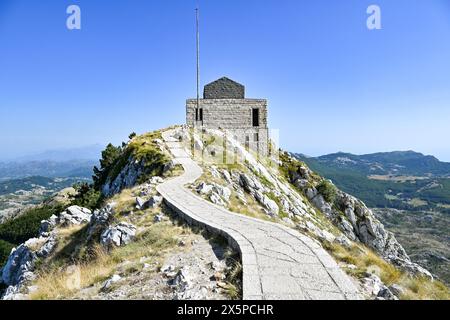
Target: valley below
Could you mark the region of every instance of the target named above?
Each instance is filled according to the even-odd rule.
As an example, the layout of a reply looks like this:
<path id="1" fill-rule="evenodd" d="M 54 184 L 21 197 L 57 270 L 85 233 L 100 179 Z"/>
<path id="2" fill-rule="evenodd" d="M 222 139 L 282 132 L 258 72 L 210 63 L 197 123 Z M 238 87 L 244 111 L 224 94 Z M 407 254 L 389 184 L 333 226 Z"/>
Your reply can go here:
<path id="1" fill-rule="evenodd" d="M 413 211 L 399 210 L 391 208 L 379 209 L 381 208 L 373 208 L 372 210 L 376 216 L 385 226 L 390 231 L 394 233 L 397 239 L 407 252 L 413 261 L 426 268 L 448 285 L 450 284 L 450 215 L 445 213 L 426 211 Z"/>
<path id="2" fill-rule="evenodd" d="M 77 183 L 84 182 L 89 182 L 90 180 L 84 177 L 71 177 L 53 178 L 38 176 L 31 177 L 16 179 L 4 180 L 0 182 L 0 223 L 2 223 L 6 220 L 16 216 L 31 206 L 39 204 L 54 194 Z"/>

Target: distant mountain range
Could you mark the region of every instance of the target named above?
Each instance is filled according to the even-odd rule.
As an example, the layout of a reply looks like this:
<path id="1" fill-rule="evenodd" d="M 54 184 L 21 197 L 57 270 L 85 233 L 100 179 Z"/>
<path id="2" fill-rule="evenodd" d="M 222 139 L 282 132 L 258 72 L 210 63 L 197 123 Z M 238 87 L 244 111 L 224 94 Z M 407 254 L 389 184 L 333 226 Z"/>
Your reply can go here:
<path id="1" fill-rule="evenodd" d="M 0 181 L 4 181 L 10 179 L 18 179 L 27 177 L 38 176 L 53 178 L 56 177 L 74 177 L 91 178 L 93 166 L 97 165 L 98 160 L 101 156 L 102 146 L 99 144 L 85 147 L 70 149 L 51 150 L 36 154 L 22 157 L 7 161 L 0 162 Z"/>
<path id="2" fill-rule="evenodd" d="M 336 153 L 322 156 L 315 158 L 308 158 L 321 164 L 331 167 L 338 168 L 347 169 L 367 175 L 398 175 L 427 176 L 450 176 L 450 163 L 442 162 L 433 156 L 427 156 L 417 152 L 411 151 L 396 151 L 394 152 L 377 153 L 362 155 L 356 155 L 348 153 Z M 304 159 L 306 156 L 298 154 L 299 157 Z"/>
<path id="3" fill-rule="evenodd" d="M 365 201 L 369 206 L 382 208 L 386 207 L 409 210 L 433 210 L 450 212 L 450 163 L 442 162 L 434 157 L 411 151 L 395 151 L 397 152 L 378 153 L 363 155 L 356 155 L 342 152 L 316 157 L 309 157 L 302 154 L 292 154 L 303 161 L 320 174 L 330 179 L 339 187 L 345 191 L 358 197 Z"/>
<path id="4" fill-rule="evenodd" d="M 22 162 L 41 161 L 64 162 L 71 160 L 97 160 L 101 157 L 101 152 L 105 147 L 99 144 L 94 144 L 96 145 L 91 145 L 82 147 L 74 148 L 48 150 L 40 153 L 19 157 L 7 162 Z"/>
<path id="5" fill-rule="evenodd" d="M 19 162 L 0 163 L 0 181 L 11 179 L 16 179 L 33 176 L 56 177 L 91 177 L 93 166 L 97 164 L 97 161 L 93 160 L 71 160 L 62 162 L 50 161 L 41 161 Z"/>

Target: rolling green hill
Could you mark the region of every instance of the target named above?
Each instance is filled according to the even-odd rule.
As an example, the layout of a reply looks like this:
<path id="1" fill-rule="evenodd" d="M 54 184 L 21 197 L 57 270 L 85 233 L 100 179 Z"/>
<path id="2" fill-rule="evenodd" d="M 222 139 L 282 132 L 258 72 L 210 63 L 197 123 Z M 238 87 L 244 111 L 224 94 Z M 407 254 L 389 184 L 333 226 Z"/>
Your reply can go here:
<path id="1" fill-rule="evenodd" d="M 331 180 L 341 189 L 363 200 L 369 207 L 386 208 L 393 208 L 407 210 L 432 210 L 450 213 L 450 163 L 441 162 L 432 156 L 427 156 L 410 151 L 405 152 L 379 153 L 361 156 L 344 153 L 339 153 L 313 158 L 298 154 L 293 155 L 305 162 L 314 170 Z"/>

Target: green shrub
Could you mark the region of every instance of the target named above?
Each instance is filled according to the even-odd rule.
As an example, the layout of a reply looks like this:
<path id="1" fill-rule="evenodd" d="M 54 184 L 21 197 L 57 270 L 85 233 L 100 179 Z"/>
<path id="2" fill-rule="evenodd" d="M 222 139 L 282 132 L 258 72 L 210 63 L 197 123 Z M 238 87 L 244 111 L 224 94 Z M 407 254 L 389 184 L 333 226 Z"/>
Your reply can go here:
<path id="1" fill-rule="evenodd" d="M 103 152 L 102 150 L 102 157 L 100 160 L 100 168 L 94 166 L 94 174 L 93 178 L 95 189 L 99 190 L 100 188 L 106 181 L 117 160 L 121 157 L 123 150 L 121 147 L 115 147 L 110 142 L 107 146 Z"/>
<path id="2" fill-rule="evenodd" d="M 335 200 L 337 195 L 337 190 L 335 186 L 330 182 L 327 180 L 323 180 L 317 187 L 317 191 L 321 194 L 328 203 L 334 203 Z"/>
<path id="3" fill-rule="evenodd" d="M 131 140 L 134 139 L 137 135 L 135 132 L 133 132 L 129 135 L 129 139 Z"/>
<path id="4" fill-rule="evenodd" d="M 0 267 L 1 269 L 6 262 L 11 252 L 11 251 L 14 247 L 14 245 L 8 242 L 1 240 L 0 241 Z"/>
<path id="5" fill-rule="evenodd" d="M 15 245 L 21 244 L 29 239 L 37 236 L 40 228 L 41 221 L 50 218 L 54 214 L 60 213 L 64 209 L 60 206 L 47 206 L 43 206 L 30 209 L 24 214 L 13 220 L 8 221 L 0 225 L 0 239 Z"/>
<path id="6" fill-rule="evenodd" d="M 65 209 L 61 206 L 53 206 L 43 205 L 45 206 L 36 207 L 28 210 L 21 216 L 15 219 L 6 222 L 0 225 L 0 269 L 2 268 L 10 253 L 12 248 L 21 244 L 30 239 L 38 236 L 41 221 L 49 218 L 54 214 L 58 214 Z"/>
<path id="7" fill-rule="evenodd" d="M 76 205 L 87 208 L 91 210 L 94 210 L 100 207 L 102 200 L 103 200 L 101 192 L 95 190 L 94 186 L 87 183 L 83 183 L 74 185 L 75 190 L 77 190 L 77 194 L 71 203 L 71 205 Z"/>

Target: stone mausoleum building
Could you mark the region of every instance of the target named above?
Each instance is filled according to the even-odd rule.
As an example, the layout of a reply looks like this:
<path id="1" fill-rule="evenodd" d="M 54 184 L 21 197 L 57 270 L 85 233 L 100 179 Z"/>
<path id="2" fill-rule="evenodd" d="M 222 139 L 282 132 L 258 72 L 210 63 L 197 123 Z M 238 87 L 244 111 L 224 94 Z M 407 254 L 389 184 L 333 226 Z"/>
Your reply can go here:
<path id="1" fill-rule="evenodd" d="M 261 155 L 268 155 L 269 132 L 268 127 L 267 100 L 263 99 L 249 99 L 245 97 L 245 87 L 229 78 L 224 77 L 205 86 L 204 89 L 203 99 L 199 99 L 199 105 L 197 108 L 197 99 L 188 99 L 186 105 L 186 111 L 187 125 L 194 128 L 201 129 L 203 128 L 224 130 L 227 134 L 231 134 L 243 145 Z"/>

